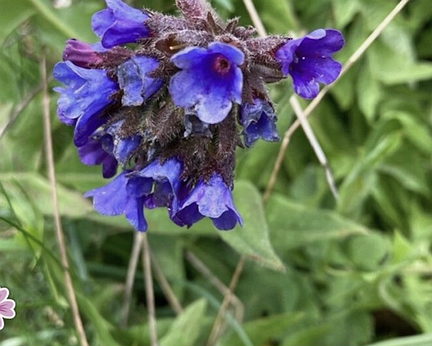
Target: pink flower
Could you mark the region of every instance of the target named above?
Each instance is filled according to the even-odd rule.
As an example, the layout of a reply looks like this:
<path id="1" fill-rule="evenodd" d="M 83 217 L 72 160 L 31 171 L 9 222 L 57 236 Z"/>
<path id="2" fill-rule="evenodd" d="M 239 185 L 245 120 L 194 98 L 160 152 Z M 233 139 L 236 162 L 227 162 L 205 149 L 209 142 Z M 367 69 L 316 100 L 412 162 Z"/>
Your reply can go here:
<path id="1" fill-rule="evenodd" d="M 0 286 L 0 329 L 1 331 L 4 327 L 4 318 L 8 319 L 12 319 L 14 318 L 16 314 L 14 309 L 16 304 L 15 305 L 15 301 L 11 299 L 7 299 L 7 298 L 9 294 L 9 290 L 6 288 L 1 288 Z"/>

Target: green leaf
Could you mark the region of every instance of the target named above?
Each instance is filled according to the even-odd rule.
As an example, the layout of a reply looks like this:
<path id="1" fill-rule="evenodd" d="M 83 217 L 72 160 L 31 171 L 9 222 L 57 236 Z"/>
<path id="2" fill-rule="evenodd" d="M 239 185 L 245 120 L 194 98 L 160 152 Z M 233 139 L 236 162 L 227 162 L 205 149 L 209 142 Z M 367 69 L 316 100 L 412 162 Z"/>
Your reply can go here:
<path id="1" fill-rule="evenodd" d="M 342 28 L 348 24 L 353 18 L 360 9 L 360 5 L 357 0 L 346 1 L 334 0 L 332 4 L 334 11 L 334 16 L 337 28 Z"/>
<path id="2" fill-rule="evenodd" d="M 405 145 L 393 155 L 387 159 L 384 164 L 380 166 L 380 171 L 391 176 L 407 190 L 421 194 L 425 196 L 429 196 L 430 191 L 427 174 L 423 168 L 423 158 L 418 155 L 412 155 L 416 148 L 411 145 Z"/>
<path id="3" fill-rule="evenodd" d="M 410 141 L 414 145 L 419 149 L 422 150 L 425 154 L 429 154 L 432 147 L 432 139 L 430 131 L 430 128 L 428 128 L 426 123 L 422 121 L 417 113 L 394 109 L 383 112 L 383 116 L 387 119 L 395 119 L 399 121 L 403 128 L 403 133 Z"/>
<path id="4" fill-rule="evenodd" d="M 403 337 L 385 341 L 371 344 L 367 345 L 368 346 L 430 346 L 432 343 L 432 333 L 426 333 L 428 334 L 424 334 L 415 336 Z"/>
<path id="5" fill-rule="evenodd" d="M 14 239 L 4 239 L 0 238 L 0 252 L 6 253 L 4 252 L 18 251 L 22 251 L 26 249 L 26 247 L 21 244 Z M 0 225 L 3 221 L 0 220 Z"/>
<path id="6" fill-rule="evenodd" d="M 365 115 L 369 123 L 372 123 L 376 115 L 376 109 L 379 102 L 382 96 L 380 84 L 375 78 L 371 72 L 369 67 L 364 66 L 362 72 L 359 76 L 357 87 L 358 103 L 361 110 Z"/>
<path id="7" fill-rule="evenodd" d="M 265 26 L 270 32 L 275 33 L 286 34 L 289 30 L 293 31 L 299 29 L 299 24 L 291 5 L 289 1 L 273 1 L 271 6 L 264 2 L 256 2 L 260 16 Z M 259 9 L 261 8 L 259 7 L 267 9 L 264 11 Z"/>
<path id="8" fill-rule="evenodd" d="M 110 332 L 112 328 L 111 324 L 103 317 L 93 303 L 83 295 L 77 292 L 76 294 L 81 313 L 87 317 L 92 323 L 92 327 L 93 327 L 96 338 L 98 340 L 97 345 L 101 345 L 120 346 L 120 344 L 116 342 Z"/>
<path id="9" fill-rule="evenodd" d="M 200 299 L 187 307 L 183 313 L 175 319 L 166 335 L 160 340 L 160 346 L 170 346 L 174 345 L 179 346 L 192 346 L 196 341 L 200 333 L 206 310 L 207 304 L 205 299 Z"/>
<path id="10" fill-rule="evenodd" d="M 340 188 L 340 196 L 338 202 L 338 211 L 346 215 L 359 215 L 362 206 L 369 195 L 375 186 L 377 179 L 377 171 L 379 167 L 387 157 L 395 153 L 402 143 L 402 137 L 400 131 L 400 124 L 388 122 L 382 125 L 372 132 L 365 145 L 365 155 L 359 158 L 356 164 L 346 178 Z"/>
<path id="11" fill-rule="evenodd" d="M 130 327 L 126 329 L 116 328 L 112 329 L 112 334 L 118 342 L 122 345 L 135 345 L 139 346 L 144 345 L 149 345 L 150 336 L 149 332 L 149 328 L 147 324 L 141 322 L 138 324 Z M 158 318 L 156 326 L 158 335 L 164 335 L 169 329 L 173 322 L 173 318 Z"/>
<path id="12" fill-rule="evenodd" d="M 5 173 L 0 175 L 0 181 L 2 181 L 6 189 L 8 188 L 9 184 L 14 184 L 18 183 L 25 190 L 27 194 L 33 201 L 37 201 L 37 207 L 44 215 L 52 215 L 52 201 L 50 184 L 47 179 L 36 173 Z M 74 191 L 69 190 L 61 185 L 57 185 L 57 189 L 60 213 L 64 216 L 75 217 L 82 217 L 88 214 L 92 209 L 91 204 L 84 199 L 81 194 Z"/>
<path id="13" fill-rule="evenodd" d="M 275 252 L 269 238 L 269 230 L 264 213 L 261 195 L 251 183 L 244 181 L 237 181 L 234 190 L 234 198 L 237 209 L 243 218 L 244 227 L 237 226 L 234 230 L 227 232 L 222 231 L 218 233 L 224 241 L 225 241 L 241 254 L 246 256 L 254 260 L 263 265 L 273 269 L 283 271 L 284 265 Z"/>
<path id="14" fill-rule="evenodd" d="M 368 58 L 370 59 L 371 71 L 375 78 L 389 85 L 392 85 L 427 80 L 432 78 L 432 63 L 420 62 L 412 62 L 405 56 L 399 54 L 378 40 L 368 49 Z"/>
<path id="15" fill-rule="evenodd" d="M 393 264 L 399 264 L 411 259 L 415 254 L 414 247 L 400 232 L 396 232 L 393 239 L 392 250 L 392 256 L 391 260 Z"/>
<path id="16" fill-rule="evenodd" d="M 66 38 L 70 38 L 85 39 L 81 33 L 83 29 L 87 32 L 90 32 L 90 18 L 86 18 L 87 25 L 71 25 L 75 19 L 81 22 L 82 18 L 86 17 L 87 11 L 83 11 L 83 7 L 82 4 L 63 10 L 57 10 L 53 8 L 52 4 L 45 0 L 26 0 L 31 4 L 43 21 L 50 24 L 51 28 L 62 34 Z M 68 14 L 73 12 L 72 19 Z M 96 9 L 93 5 L 91 9 L 95 10 Z M 80 8 L 81 11 L 76 10 Z"/>
<path id="17" fill-rule="evenodd" d="M 243 327 L 246 333 L 254 345 L 265 345 L 270 342 L 282 338 L 285 333 L 291 328 L 304 319 L 304 313 L 294 312 L 283 313 L 285 314 L 274 315 L 245 323 Z M 237 334 L 233 333 L 228 334 L 220 340 L 220 345 L 224 346 L 241 345 L 241 341 Z"/>
<path id="18" fill-rule="evenodd" d="M 345 218 L 332 211 L 321 210 L 298 204 L 281 195 L 273 194 L 265 208 L 271 231 L 271 239 L 277 250 L 281 252 L 312 243 L 332 239 L 342 239 L 355 234 L 367 234 L 369 229 Z"/>
<path id="19" fill-rule="evenodd" d="M 390 242 L 386 237 L 374 232 L 367 235 L 355 236 L 347 240 L 347 243 L 345 247 L 347 255 L 357 269 L 370 271 L 377 270 L 378 267 L 386 257 L 390 250 Z M 365 256 L 366 252 L 368 256 Z"/>
<path id="20" fill-rule="evenodd" d="M 182 283 L 186 280 L 185 275 L 185 271 L 183 257 L 183 249 L 184 245 L 183 242 L 176 241 L 172 241 L 172 236 L 161 235 L 151 232 L 148 237 L 151 248 L 160 265 L 176 296 L 180 300 L 182 299 L 184 286 Z M 166 214 L 164 217 L 169 218 Z"/>
<path id="21" fill-rule="evenodd" d="M 22 0 L 18 1 L 14 0 L 2 0 L 2 5 L 0 13 L 0 46 L 3 46 L 5 38 L 22 23 L 34 14 L 35 12 L 34 10 L 27 0 Z"/>
<path id="22" fill-rule="evenodd" d="M 322 340 L 325 335 L 328 335 L 331 328 L 328 324 L 323 324 L 316 326 L 310 327 L 296 331 L 288 336 L 280 346 L 314 346 L 321 345 Z"/>
<path id="23" fill-rule="evenodd" d="M 231 1 L 229 0 L 215 0 L 215 3 L 222 7 L 223 9 L 224 7 L 227 11 L 232 12 L 234 11 L 234 7 Z"/>
<path id="24" fill-rule="evenodd" d="M 15 236 L 15 241 L 19 244 L 28 246 L 37 258 L 41 255 L 42 248 L 40 245 L 43 241 L 44 229 L 44 220 L 40 211 L 24 186 L 20 186 L 20 184 L 14 182 L 10 184 L 2 183 L 0 191 L 4 193 L 0 198 L 0 205 L 2 209 L 9 210 L 9 214 L 14 216 L 18 225 L 24 232 L 17 233 Z"/>

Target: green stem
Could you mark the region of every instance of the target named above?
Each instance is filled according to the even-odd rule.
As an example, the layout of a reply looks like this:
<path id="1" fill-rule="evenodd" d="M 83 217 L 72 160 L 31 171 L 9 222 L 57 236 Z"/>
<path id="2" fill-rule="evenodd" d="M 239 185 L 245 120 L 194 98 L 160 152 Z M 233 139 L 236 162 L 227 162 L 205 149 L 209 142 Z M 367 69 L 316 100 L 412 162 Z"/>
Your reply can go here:
<path id="1" fill-rule="evenodd" d="M 39 13 L 42 16 L 57 29 L 61 33 L 66 37 L 77 37 L 78 35 L 68 26 L 64 24 L 61 20 L 43 1 L 39 0 L 28 0 L 34 7 Z"/>

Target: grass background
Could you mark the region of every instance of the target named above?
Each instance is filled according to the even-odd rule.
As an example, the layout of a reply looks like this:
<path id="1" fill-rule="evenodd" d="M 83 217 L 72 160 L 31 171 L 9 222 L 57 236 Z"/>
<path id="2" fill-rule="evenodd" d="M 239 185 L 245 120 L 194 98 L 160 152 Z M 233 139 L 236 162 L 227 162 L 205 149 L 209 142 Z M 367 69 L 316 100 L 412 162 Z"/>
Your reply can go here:
<path id="1" fill-rule="evenodd" d="M 345 75 L 335 83 L 308 120 L 328 160 L 339 194 L 337 201 L 331 194 L 324 172 L 301 128 L 292 134 L 270 198 L 263 200 L 281 143 L 258 143 L 249 151 L 238 151 L 234 197 L 246 225 L 231 232 L 217 232 L 206 220 L 188 230 L 171 225 L 165 212 L 156 210 L 145 214 L 149 222 L 148 239 L 153 256 L 182 308 L 177 314 L 163 290 L 165 285 L 154 275 L 157 330 L 160 346 L 205 345 L 238 262 L 244 257 L 246 261 L 229 308 L 223 310 L 225 325 L 215 344 L 221 346 L 347 346 L 364 345 L 399 346 L 428 346 L 432 344 L 432 154 L 432 7 L 429 0 L 411 0 Z M 55 233 L 51 192 L 44 149 L 41 62 L 45 59 L 49 74 L 60 57 L 66 39 L 72 37 L 89 42 L 97 41 L 90 28 L 91 14 L 105 6 L 102 0 L 73 0 L 70 6 L 55 8 L 61 1 L 35 0 L 0 0 L 0 287 L 9 287 L 10 295 L 17 303 L 15 320 L 6 320 L 0 335 L 0 346 L 80 345 L 68 300 Z M 72 140 L 72 129 L 60 124 L 55 115 L 56 95 L 50 90 L 57 84 L 49 78 L 53 152 L 59 206 L 75 294 L 89 344 L 109 346 L 150 345 L 143 273 L 141 262 L 134 277 L 130 311 L 127 326 L 123 317 L 125 282 L 135 234 L 123 219 L 102 217 L 92 211 L 91 202 L 81 197 L 84 191 L 103 184 L 99 167 L 86 167 L 79 162 Z M 399 2 L 392 0 L 254 0 L 259 16 L 269 34 L 288 33 L 299 36 L 320 27 L 336 27 L 345 35 L 346 47 L 336 56 L 343 64 Z M 270 87 L 271 95 L 277 107 L 279 133 L 282 137 L 296 117 L 290 105 L 291 89 L 290 80 Z M 242 0 L 213 0 L 212 4 L 225 19 L 239 15 L 244 26 L 252 23 Z M 174 0 L 127 1 L 133 6 L 174 13 Z M 309 103 L 300 100 L 303 109 Z"/>

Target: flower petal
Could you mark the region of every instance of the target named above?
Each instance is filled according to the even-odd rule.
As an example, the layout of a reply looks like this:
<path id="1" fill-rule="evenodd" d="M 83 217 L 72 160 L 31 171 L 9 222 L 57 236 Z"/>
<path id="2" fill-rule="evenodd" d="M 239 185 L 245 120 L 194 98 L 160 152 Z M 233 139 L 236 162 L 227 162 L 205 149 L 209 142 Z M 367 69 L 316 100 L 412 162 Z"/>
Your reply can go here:
<path id="1" fill-rule="evenodd" d="M 215 227 L 219 229 L 220 230 L 230 230 L 234 228 L 239 220 L 239 215 L 230 210 L 225 212 L 218 218 L 211 219 Z M 242 224 L 242 221 L 239 223 Z"/>
<path id="2" fill-rule="evenodd" d="M 145 178 L 151 178 L 155 183 L 155 187 L 153 193 L 148 197 L 146 206 L 150 208 L 166 206 L 172 215 L 176 213 L 178 209 L 178 193 L 181 186 L 180 176 L 182 168 L 181 162 L 173 158 L 168 160 L 161 164 L 156 160 L 151 163 L 140 171 L 135 173 L 135 176 Z"/>
<path id="3" fill-rule="evenodd" d="M 243 75 L 238 65 L 242 64 L 244 59 L 243 53 L 238 49 L 230 45 L 222 43 L 211 43 L 207 49 L 198 47 L 189 47 L 175 54 L 171 59 L 174 64 L 182 70 L 178 72 L 171 78 L 169 86 L 169 91 L 175 105 L 194 111 L 199 119 L 204 122 L 210 124 L 220 123 L 228 114 L 232 107 L 232 102 L 241 103 L 241 96 L 243 85 Z"/>
<path id="4" fill-rule="evenodd" d="M 107 140 L 112 142 L 111 136 L 105 135 L 100 138 L 94 139 L 90 138 L 86 144 L 78 148 L 78 154 L 81 162 L 87 165 L 97 165 L 102 164 L 103 168 L 103 178 L 109 178 L 113 177 L 116 173 L 118 164 L 116 159 L 112 155 L 109 151 L 106 151 L 105 146 L 102 142 L 106 142 Z"/>
<path id="5" fill-rule="evenodd" d="M 147 223 L 144 216 L 144 198 L 130 198 L 126 205 L 124 214 L 129 223 L 137 230 L 140 232 L 145 232 L 147 229 Z"/>
<path id="6" fill-rule="evenodd" d="M 248 147 L 252 146 L 254 142 L 260 138 L 267 141 L 278 141 L 279 139 L 275 123 L 277 119 L 275 115 L 272 107 L 268 101 L 257 99 L 255 99 L 253 104 L 242 104 L 240 111 L 240 121 L 244 129 L 243 134 L 245 145 Z"/>
<path id="7" fill-rule="evenodd" d="M 15 306 L 16 306 L 15 301 L 14 301 L 10 299 L 7 299 L 1 303 L 0 304 L 0 316 L 4 318 L 10 319 L 14 318 L 16 314 L 14 310 Z"/>
<path id="8" fill-rule="evenodd" d="M 242 220 L 235 208 L 233 203 L 231 191 L 218 174 L 214 174 L 207 182 L 200 180 L 191 192 L 182 202 L 176 216 L 188 226 L 205 216 L 210 218 L 218 229 L 225 230 L 234 228 L 237 222 L 242 224 Z"/>
<path id="9" fill-rule="evenodd" d="M 85 193 L 84 197 L 93 197 L 93 205 L 95 210 L 101 214 L 110 216 L 123 214 L 126 208 L 127 202 L 128 204 L 129 196 L 126 190 L 127 179 L 125 175 L 127 173 L 123 172 L 112 181 L 106 185 L 89 191 Z"/>
<path id="10" fill-rule="evenodd" d="M 73 120 L 84 116 L 88 118 L 96 114 L 113 102 L 111 97 L 118 89 L 117 84 L 110 79 L 104 70 L 96 69 L 88 69 L 76 66 L 69 61 L 56 64 L 54 68 L 54 77 L 62 83 L 66 84 L 66 88 L 57 87 L 53 89 L 60 93 L 57 110 L 60 120 L 64 121 L 65 117 Z M 74 123 L 70 120 L 69 125 Z"/>
<path id="11" fill-rule="evenodd" d="M 90 44 L 85 43 L 75 39 L 71 39 L 66 41 L 66 46 L 64 50 L 62 55 L 63 61 L 71 61 L 74 65 L 85 68 L 89 68 L 103 62 L 103 60 L 93 48 Z"/>
<path id="12" fill-rule="evenodd" d="M 4 287 L 3 287 L 1 288 L 0 289 L 0 303 L 5 300 L 8 296 L 9 295 L 9 291 L 8 288 Z"/>
<path id="13" fill-rule="evenodd" d="M 305 98 L 313 98 L 319 93 L 319 83 L 328 84 L 332 83 L 339 76 L 341 69 L 341 64 L 332 59 L 332 55 L 343 47 L 344 42 L 342 34 L 338 31 L 333 29 L 318 29 L 299 39 L 293 40 L 289 40 L 281 47 L 276 52 L 275 57 L 281 64 L 281 71 L 285 76 L 290 74 L 293 80 L 293 88 L 296 93 Z"/>
<path id="14" fill-rule="evenodd" d="M 156 92 L 163 84 L 163 80 L 149 77 L 148 73 L 154 70 L 159 64 L 157 59 L 143 56 L 136 57 L 133 57 L 122 64 L 118 68 L 118 76 L 120 88 L 123 89 L 124 93 L 122 100 L 123 106 L 139 106 Z"/>
<path id="15" fill-rule="evenodd" d="M 144 21 L 149 18 L 145 13 L 137 9 L 130 7 L 121 1 L 119 0 L 106 0 L 107 8 L 94 14 L 92 18 L 92 28 L 96 35 L 100 36 L 102 45 L 106 48 L 110 48 L 116 45 L 128 43 L 135 43 L 140 39 L 148 37 L 150 33 L 149 29 L 145 26 Z"/>

